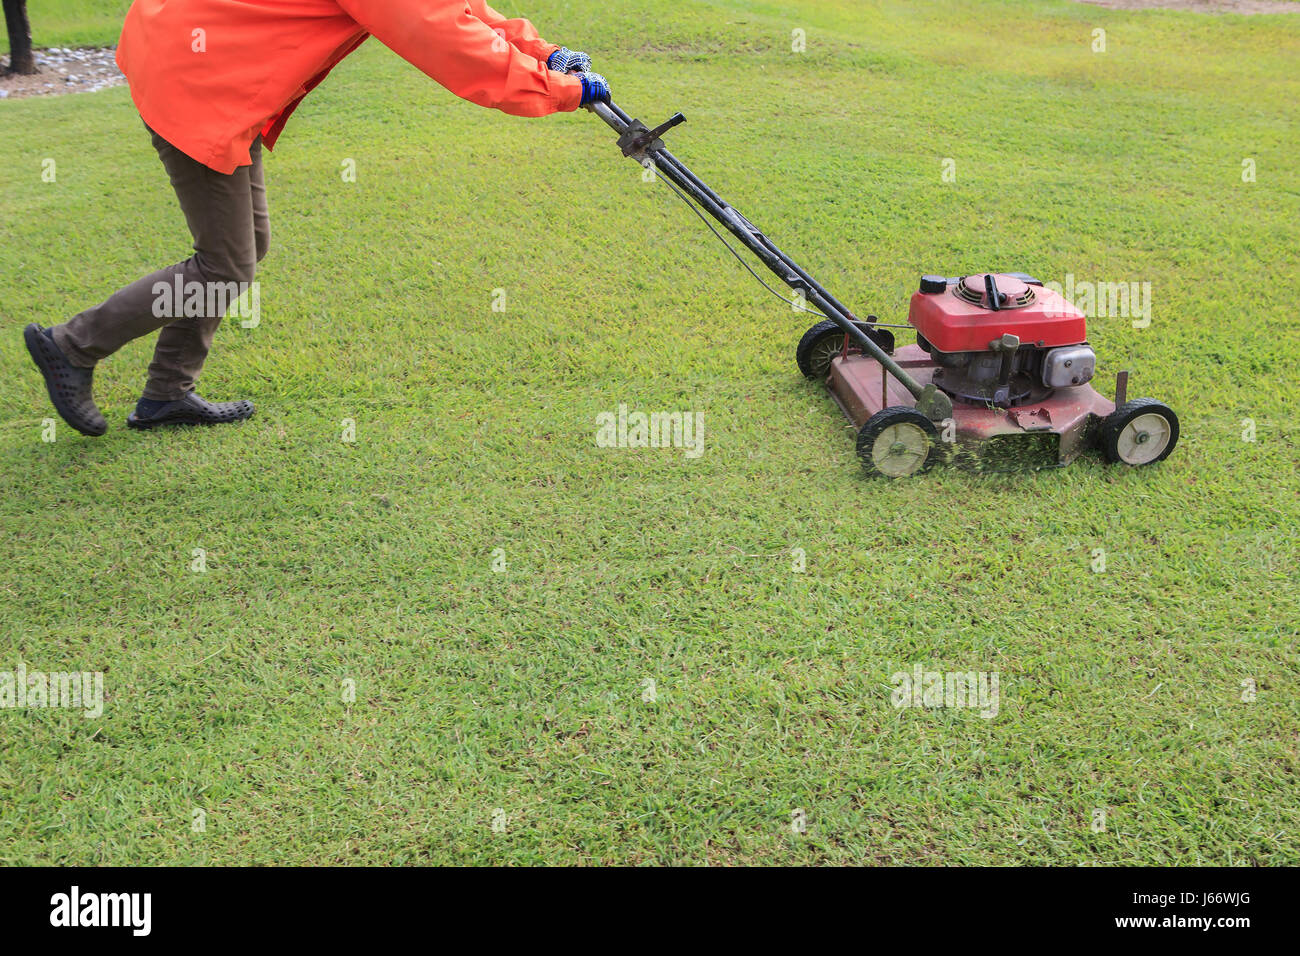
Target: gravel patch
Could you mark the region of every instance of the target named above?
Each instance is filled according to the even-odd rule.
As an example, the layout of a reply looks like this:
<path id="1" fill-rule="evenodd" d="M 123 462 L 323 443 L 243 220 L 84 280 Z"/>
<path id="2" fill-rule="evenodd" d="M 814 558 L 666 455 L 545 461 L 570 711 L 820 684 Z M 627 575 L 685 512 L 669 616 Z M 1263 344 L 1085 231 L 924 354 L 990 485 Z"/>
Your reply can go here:
<path id="1" fill-rule="evenodd" d="M 99 48 L 52 48 L 35 51 L 34 57 L 39 71 L 33 75 L 14 75 L 6 73 L 10 58 L 6 55 L 0 58 L 0 99 L 88 92 L 125 84 L 125 78 L 118 69 L 114 60 L 115 46 Z"/>

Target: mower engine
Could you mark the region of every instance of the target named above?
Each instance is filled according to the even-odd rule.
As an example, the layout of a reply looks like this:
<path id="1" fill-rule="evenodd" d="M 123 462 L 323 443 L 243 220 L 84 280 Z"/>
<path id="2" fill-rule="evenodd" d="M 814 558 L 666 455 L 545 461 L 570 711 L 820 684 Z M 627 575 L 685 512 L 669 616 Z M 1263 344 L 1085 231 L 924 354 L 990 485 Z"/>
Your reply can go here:
<path id="1" fill-rule="evenodd" d="M 1086 342 L 1085 316 L 1061 296 L 1027 276 L 983 273 L 950 280 L 926 275 L 911 302 L 908 321 L 917 331 L 917 343 L 941 367 L 934 372 L 933 382 L 956 401 L 1010 407 L 1040 401 L 1056 389 L 1086 384 L 1093 377 L 1097 356 Z"/>
<path id="2" fill-rule="evenodd" d="M 890 355 L 894 369 L 857 349 L 838 323 L 825 321 L 807 330 L 795 356 L 804 375 L 822 379 L 858 432 L 858 451 L 870 473 L 899 478 L 922 471 L 940 459 L 955 457 L 988 470 L 1066 465 L 1089 448 L 1099 447 L 1110 461 L 1143 466 L 1164 459 L 1178 439 L 1178 418 L 1167 406 L 1151 399 L 1126 400 L 1128 372 L 1118 373 L 1114 401 L 1107 400 L 1091 386 L 1098 360 L 1087 340 L 1085 316 L 1065 298 L 1025 273 L 977 273 L 955 278 L 925 275 L 910 302 L 908 322 L 916 330 L 917 344 L 895 349 L 872 317 L 857 325 Z M 945 406 L 917 400 L 937 390 L 951 400 L 951 417 L 941 417 L 929 408 Z"/>

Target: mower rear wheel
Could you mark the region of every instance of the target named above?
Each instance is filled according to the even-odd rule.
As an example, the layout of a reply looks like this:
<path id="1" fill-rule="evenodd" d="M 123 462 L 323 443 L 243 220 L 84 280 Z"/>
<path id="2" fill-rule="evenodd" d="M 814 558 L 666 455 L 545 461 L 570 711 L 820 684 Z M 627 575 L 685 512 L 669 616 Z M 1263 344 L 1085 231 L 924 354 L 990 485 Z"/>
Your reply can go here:
<path id="1" fill-rule="evenodd" d="M 831 362 L 841 352 L 845 334 L 835 322 L 829 319 L 818 323 L 807 330 L 801 338 L 796 350 L 796 361 L 801 372 L 806 378 L 825 379 L 829 373 Z M 893 334 L 888 331 L 880 329 L 866 322 L 855 322 L 856 326 L 888 353 L 892 353 L 894 346 Z"/>
<path id="2" fill-rule="evenodd" d="M 1154 399 L 1143 398 L 1126 402 L 1104 419 L 1101 432 L 1102 447 L 1107 459 L 1113 463 L 1121 463 L 1136 467 L 1153 464 L 1166 458 L 1176 445 L 1180 430 L 1178 417 L 1169 407 Z"/>
<path id="3" fill-rule="evenodd" d="M 936 459 L 937 436 L 935 426 L 924 414 L 909 406 L 890 406 L 876 413 L 861 427 L 857 442 L 857 452 L 869 474 L 892 478 L 908 477 L 929 468 Z"/>

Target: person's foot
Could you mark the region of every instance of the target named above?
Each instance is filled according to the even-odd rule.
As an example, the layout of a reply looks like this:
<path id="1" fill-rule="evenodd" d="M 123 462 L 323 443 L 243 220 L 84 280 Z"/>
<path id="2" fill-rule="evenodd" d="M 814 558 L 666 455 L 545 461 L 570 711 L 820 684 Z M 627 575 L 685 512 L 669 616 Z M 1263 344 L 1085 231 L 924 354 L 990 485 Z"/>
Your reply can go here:
<path id="1" fill-rule="evenodd" d="M 136 429 L 147 429 L 167 425 L 209 425 L 235 422 L 250 418 L 255 410 L 252 402 L 245 400 L 230 402 L 208 402 L 192 390 L 180 399 L 166 402 L 141 398 L 133 412 L 128 416 L 127 426 Z"/>
<path id="2" fill-rule="evenodd" d="M 43 375 L 49 396 L 58 414 L 72 427 L 83 434 L 94 437 L 103 435 L 107 430 L 107 422 L 97 407 L 92 396 L 93 368 L 85 368 L 72 365 L 54 342 L 51 331 L 33 323 L 24 328 L 24 340 L 34 362 Z"/>

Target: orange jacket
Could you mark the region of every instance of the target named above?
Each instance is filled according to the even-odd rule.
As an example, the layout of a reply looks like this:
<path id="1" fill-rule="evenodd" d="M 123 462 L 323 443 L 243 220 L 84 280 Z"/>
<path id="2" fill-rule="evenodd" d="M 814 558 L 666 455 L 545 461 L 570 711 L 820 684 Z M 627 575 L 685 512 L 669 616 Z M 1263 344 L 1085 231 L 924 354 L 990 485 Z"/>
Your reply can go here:
<path id="1" fill-rule="evenodd" d="M 542 40 L 529 20 L 505 18 L 481 0 L 135 0 L 127 13 L 116 56 L 141 116 L 153 130 L 194 159 L 224 174 L 250 162 L 249 147 L 259 133 L 270 148 L 298 102 L 342 59 L 372 35 L 455 94 L 477 104 L 520 116 L 536 116 L 577 109 L 583 88 L 577 78 L 548 71 L 544 62 L 557 47 Z"/>

